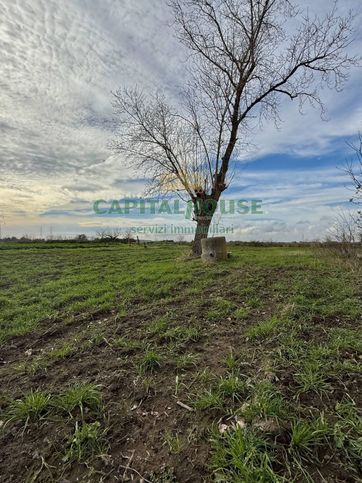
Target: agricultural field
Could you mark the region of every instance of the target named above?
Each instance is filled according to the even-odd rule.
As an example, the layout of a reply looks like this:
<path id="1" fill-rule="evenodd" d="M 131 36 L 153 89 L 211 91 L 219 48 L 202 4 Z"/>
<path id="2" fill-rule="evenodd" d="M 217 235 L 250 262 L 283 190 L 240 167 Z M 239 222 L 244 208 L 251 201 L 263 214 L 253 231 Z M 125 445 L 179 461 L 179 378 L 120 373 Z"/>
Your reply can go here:
<path id="1" fill-rule="evenodd" d="M 360 277 L 326 252 L 306 247 L 259 247 L 231 246 L 232 258 L 215 265 L 204 265 L 200 260 L 188 258 L 188 246 L 173 244 L 138 246 L 95 244 L 64 244 L 16 245 L 0 244 L 0 481 L 5 482 L 111 482 L 115 481 L 174 482 L 233 482 L 237 483 L 280 482 L 359 482 L 362 477 L 362 376 L 362 290 Z"/>

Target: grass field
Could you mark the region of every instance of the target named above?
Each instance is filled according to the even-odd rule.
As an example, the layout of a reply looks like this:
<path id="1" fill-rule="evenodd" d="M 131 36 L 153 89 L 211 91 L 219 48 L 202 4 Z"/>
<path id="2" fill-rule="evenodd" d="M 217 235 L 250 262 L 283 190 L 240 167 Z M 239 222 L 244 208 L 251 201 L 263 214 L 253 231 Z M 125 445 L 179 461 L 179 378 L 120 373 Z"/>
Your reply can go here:
<path id="1" fill-rule="evenodd" d="M 231 247 L 231 259 L 211 267 L 186 257 L 188 248 L 181 245 L 123 246 L 90 244 L 82 245 L 0 245 L 0 426 L 0 480 L 6 482 L 76 481 L 227 482 L 356 482 L 362 479 L 362 420 L 360 411 L 362 400 L 362 294 L 360 278 L 326 253 L 302 247 Z"/>

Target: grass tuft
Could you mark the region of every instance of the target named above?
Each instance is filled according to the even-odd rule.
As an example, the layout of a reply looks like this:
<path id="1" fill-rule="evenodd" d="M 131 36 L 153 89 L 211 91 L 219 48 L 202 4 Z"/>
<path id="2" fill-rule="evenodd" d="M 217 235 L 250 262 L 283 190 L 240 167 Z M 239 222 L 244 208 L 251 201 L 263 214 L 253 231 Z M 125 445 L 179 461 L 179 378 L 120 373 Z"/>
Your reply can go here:
<path id="1" fill-rule="evenodd" d="M 227 367 L 230 371 L 232 371 L 238 368 L 240 364 L 239 358 L 235 356 L 232 350 L 231 350 L 227 356 L 225 358 L 225 363 Z"/>
<path id="2" fill-rule="evenodd" d="M 237 376 L 229 376 L 225 378 L 220 378 L 220 380 L 217 389 L 218 393 L 222 399 L 231 399 L 234 404 L 237 401 L 241 401 L 242 397 L 246 395 L 248 389 L 245 382 L 240 380 Z"/>
<path id="3" fill-rule="evenodd" d="M 253 339 L 265 339 L 269 337 L 274 336 L 278 331 L 280 332 L 287 325 L 288 321 L 282 319 L 276 316 L 275 316 L 267 320 L 259 322 L 258 324 L 247 329 L 245 332 L 246 337 Z"/>
<path id="4" fill-rule="evenodd" d="M 93 455 L 101 450 L 101 432 L 100 423 L 96 421 L 92 423 L 84 423 L 80 426 L 76 423 L 75 431 L 70 440 L 69 445 L 63 460 L 66 462 L 74 462 L 76 461 L 81 462 L 85 461 L 88 457 Z"/>
<path id="5" fill-rule="evenodd" d="M 185 446 L 185 442 L 178 432 L 176 432 L 166 431 L 164 435 L 164 440 L 168 447 L 171 454 L 177 454 L 181 453 Z"/>
<path id="6" fill-rule="evenodd" d="M 240 407 L 240 412 L 249 423 L 262 418 L 268 419 L 266 418 L 286 419 L 290 414 L 291 410 L 280 392 L 270 383 L 266 381 L 262 381 L 254 386 L 250 399 Z"/>
<path id="7" fill-rule="evenodd" d="M 83 418 L 84 408 L 88 408 L 95 411 L 99 410 L 101 406 L 101 395 L 98 386 L 87 383 L 81 383 L 69 388 L 65 391 L 59 397 L 55 399 L 54 404 L 55 407 L 64 411 L 70 413 L 78 407 L 81 412 Z"/>
<path id="8" fill-rule="evenodd" d="M 218 392 L 213 390 L 205 390 L 196 395 L 195 400 L 194 398 L 193 404 L 194 408 L 199 410 L 214 409 L 221 409 L 223 405 L 223 401 L 222 398 Z"/>
<path id="9" fill-rule="evenodd" d="M 170 325 L 170 321 L 165 317 L 161 317 L 151 322 L 148 326 L 146 330 L 146 332 L 150 335 L 161 335 L 168 329 Z"/>
<path id="10" fill-rule="evenodd" d="M 222 482 L 249 483 L 263 482 L 264 483 L 276 483 L 281 481 L 274 471 L 273 466 L 275 459 L 272 446 L 265 440 L 250 430 L 245 428 L 238 428 L 232 431 L 229 431 L 221 435 L 216 429 L 214 433 L 211 442 L 213 451 L 211 467 L 215 474 L 215 480 Z"/>
<path id="11" fill-rule="evenodd" d="M 357 409 L 356 405 L 353 401 L 345 400 L 336 404 L 336 414 L 337 420 L 333 429 L 333 434 L 336 446 L 343 451 L 347 459 L 353 463 L 359 464 L 362 460 L 362 413 Z"/>
<path id="12" fill-rule="evenodd" d="M 44 392 L 37 389 L 36 391 L 32 391 L 22 399 L 16 400 L 11 403 L 8 409 L 8 422 L 15 421 L 23 422 L 26 424 L 39 420 L 46 415 L 50 407 L 50 396 Z"/>
<path id="13" fill-rule="evenodd" d="M 247 319 L 250 315 L 251 311 L 250 308 L 244 307 L 239 307 L 234 313 L 235 318 L 236 318 L 239 320 L 243 320 Z"/>
<path id="14" fill-rule="evenodd" d="M 112 338 L 111 344 L 113 347 L 126 350 L 131 351 L 139 350 L 144 348 L 144 342 L 140 340 L 133 339 L 129 339 L 125 337 L 118 337 L 113 339 Z"/>
<path id="15" fill-rule="evenodd" d="M 188 354 L 183 354 L 177 357 L 175 360 L 176 367 L 179 369 L 186 369 L 192 367 L 196 367 L 201 357 L 197 354 L 190 353 Z"/>
<path id="16" fill-rule="evenodd" d="M 293 423 L 291 430 L 291 434 L 290 451 L 300 457 L 309 460 L 316 455 L 316 449 L 325 443 L 329 434 L 329 428 L 323 417 L 321 417 L 316 420 L 311 422 L 310 421 L 298 420 Z"/>
<path id="17" fill-rule="evenodd" d="M 232 315 L 236 308 L 234 303 L 221 297 L 215 297 L 211 302 L 211 307 L 209 311 L 208 309 L 207 316 L 208 320 L 213 321 L 219 321 L 224 319 L 227 317 Z"/>
<path id="18" fill-rule="evenodd" d="M 161 357 L 157 352 L 153 351 L 147 351 L 142 358 L 140 362 L 140 370 L 143 372 L 153 372 L 157 370 L 161 367 Z"/>
<path id="19" fill-rule="evenodd" d="M 294 376 L 296 381 L 299 386 L 299 392 L 302 393 L 313 392 L 319 395 L 323 395 L 331 390 L 331 386 L 326 380 L 326 375 L 325 371 L 326 369 L 321 363 L 316 360 L 309 360 L 303 363 L 299 371 Z"/>
<path id="20" fill-rule="evenodd" d="M 178 326 L 168 330 L 163 334 L 162 338 L 168 341 L 175 342 L 182 345 L 191 342 L 195 342 L 199 340 L 201 336 L 200 330 L 198 327 L 186 326 Z"/>

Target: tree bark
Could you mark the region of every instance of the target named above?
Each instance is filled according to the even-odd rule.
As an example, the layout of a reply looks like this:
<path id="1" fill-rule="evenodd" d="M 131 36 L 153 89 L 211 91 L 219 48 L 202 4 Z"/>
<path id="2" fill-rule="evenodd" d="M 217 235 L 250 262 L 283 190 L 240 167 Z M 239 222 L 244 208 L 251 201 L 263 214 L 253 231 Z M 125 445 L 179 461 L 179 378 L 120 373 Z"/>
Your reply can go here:
<path id="1" fill-rule="evenodd" d="M 202 253 L 201 240 L 208 237 L 209 228 L 211 224 L 213 216 L 217 208 L 218 203 L 220 195 L 219 193 L 209 196 L 203 193 L 199 197 L 194 200 L 194 219 L 197 223 L 194 239 L 192 245 L 192 255 L 196 257 L 200 257 Z"/>
<path id="2" fill-rule="evenodd" d="M 207 238 L 209 229 L 212 219 L 212 215 L 210 216 L 200 216 L 196 218 L 197 224 L 194 239 L 192 245 L 192 255 L 196 257 L 200 257 L 202 252 L 201 245 L 201 239 Z"/>

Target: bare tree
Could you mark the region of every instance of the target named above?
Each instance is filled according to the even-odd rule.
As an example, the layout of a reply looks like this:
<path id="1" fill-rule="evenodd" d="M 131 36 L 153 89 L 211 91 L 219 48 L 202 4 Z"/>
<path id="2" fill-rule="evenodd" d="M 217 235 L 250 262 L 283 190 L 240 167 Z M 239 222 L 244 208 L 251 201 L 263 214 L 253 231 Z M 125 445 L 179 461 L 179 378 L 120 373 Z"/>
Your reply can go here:
<path id="1" fill-rule="evenodd" d="M 122 230 L 120 229 L 105 229 L 97 232 L 97 239 L 101 240 L 102 241 L 110 241 L 112 242 L 119 241 L 122 234 Z"/>
<path id="2" fill-rule="evenodd" d="M 350 145 L 355 154 L 355 160 L 347 164 L 346 171 L 352 181 L 353 187 L 354 192 L 350 202 L 354 203 L 358 206 L 356 215 L 354 218 L 355 224 L 360 234 L 361 242 L 362 240 L 362 135 L 360 132 L 359 137 L 359 141 L 357 145 Z"/>
<path id="3" fill-rule="evenodd" d="M 246 144 L 250 130 L 258 126 L 265 120 L 279 121 L 279 108 L 283 97 L 299 101 L 301 109 L 306 102 L 324 109 L 318 90 L 323 86 L 339 90 L 347 78 L 350 67 L 359 60 L 346 54 L 346 50 L 351 42 L 353 17 L 352 12 L 344 17 L 338 16 L 336 4 L 326 16 L 313 18 L 287 0 L 170 0 L 169 4 L 173 11 L 179 39 L 190 51 L 190 72 L 177 106 L 167 101 L 164 95 L 147 95 L 139 90 L 118 90 L 114 95 L 114 109 L 120 120 L 119 132 L 113 144 L 114 152 L 124 154 L 131 164 L 150 178 L 149 190 L 161 193 L 174 192 L 192 201 L 197 225 L 193 248 L 194 256 L 201 253 L 201 239 L 207 236 L 211 221 L 221 195 L 230 184 L 230 164 Z"/>
<path id="4" fill-rule="evenodd" d="M 356 220 L 351 211 L 343 210 L 338 213 L 338 214 L 332 227 L 330 231 L 330 239 L 344 245 L 348 245 L 353 244 L 359 241 L 359 236 L 358 229 L 356 225 Z"/>
<path id="5" fill-rule="evenodd" d="M 361 273 L 362 267 L 361 236 L 361 232 L 356 223 L 356 218 L 351 210 L 341 210 L 335 220 L 333 225 L 330 230 L 326 241 L 323 245 L 323 251 L 326 250 L 335 259 L 342 259 L 351 270 Z"/>
<path id="6" fill-rule="evenodd" d="M 132 236 L 132 229 L 130 228 L 126 228 L 124 234 L 123 238 L 125 242 L 125 243 L 130 244 L 134 240 Z"/>
<path id="7" fill-rule="evenodd" d="M 81 242 L 88 241 L 88 237 L 84 234 L 80 234 L 76 236 L 75 239 L 76 241 Z"/>

